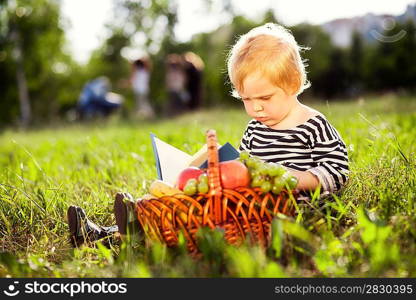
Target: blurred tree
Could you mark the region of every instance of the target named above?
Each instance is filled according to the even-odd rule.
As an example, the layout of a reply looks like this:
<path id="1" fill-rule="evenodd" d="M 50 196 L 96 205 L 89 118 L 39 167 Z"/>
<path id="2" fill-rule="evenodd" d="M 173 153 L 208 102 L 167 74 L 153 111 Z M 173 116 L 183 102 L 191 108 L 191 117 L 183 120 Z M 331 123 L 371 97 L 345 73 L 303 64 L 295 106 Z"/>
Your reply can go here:
<path id="1" fill-rule="evenodd" d="M 64 74 L 68 72 L 69 66 L 72 62 L 69 56 L 65 55 L 62 50 L 64 43 L 64 33 L 60 23 L 60 12 L 59 1 L 51 0 L 35 0 L 30 2 L 21 0 L 6 1 L 2 0 L 0 4 L 0 67 L 1 71 L 0 80 L 2 86 L 0 93 L 3 108 L 0 112 L 0 123 L 4 124 L 19 119 L 22 126 L 26 127 L 32 119 L 38 120 L 51 117 L 58 110 L 59 92 L 58 88 L 63 84 Z"/>
<path id="2" fill-rule="evenodd" d="M 409 63 L 407 71 L 408 73 L 406 83 L 406 87 L 410 89 L 412 92 L 416 92 L 416 36 L 416 26 L 415 22 L 409 22 L 406 24 L 406 28 L 408 36 L 407 45 L 405 45 L 405 49 L 407 49 L 408 61 Z"/>
<path id="3" fill-rule="evenodd" d="M 349 78 L 350 92 L 351 96 L 356 96 L 362 93 L 364 82 L 363 83 L 364 77 L 364 58 L 365 60 L 364 50 L 363 39 L 360 33 L 355 31 L 352 36 L 352 40 L 349 53 L 348 64 L 348 71 L 350 79 Z"/>
<path id="4" fill-rule="evenodd" d="M 305 95 L 309 95 L 320 96 L 324 95 L 323 91 L 327 89 L 328 84 L 326 79 L 323 75 L 331 66 L 331 53 L 335 50 L 328 34 L 324 32 L 320 26 L 311 25 L 303 22 L 302 24 L 296 25 L 290 28 L 298 44 L 308 49 L 301 54 L 303 59 L 305 60 L 308 79 L 311 83 L 311 87 L 305 91 Z"/>
<path id="5" fill-rule="evenodd" d="M 165 58 L 167 54 L 192 51 L 201 56 L 205 64 L 204 75 L 204 106 L 239 105 L 231 96 L 226 65 L 227 54 L 238 37 L 253 28 L 268 22 L 279 23 L 273 11 L 266 11 L 262 18 L 254 20 L 236 15 L 235 2 L 228 0 L 219 1 L 203 0 L 201 8 L 202 13 L 220 14 L 230 21 L 210 32 L 195 34 L 189 42 L 179 42 L 174 34 L 178 18 L 178 1 L 154 0 L 135 1 L 131 0 L 114 0 L 114 16 L 107 26 L 107 36 L 93 53 L 87 65 L 77 65 L 65 51 L 64 19 L 60 16 L 60 0 L 0 0 L 0 97 L 1 101 L 0 120 L 1 125 L 20 120 L 21 125 L 27 125 L 32 117 L 33 121 L 48 120 L 74 106 L 84 83 L 90 79 L 104 75 L 110 78 L 115 91 L 132 100 L 132 95 L 128 80 L 130 73 L 130 61 L 143 54 L 149 54 L 153 63 L 151 86 L 151 98 L 157 111 L 161 111 L 166 98 L 165 87 Z M 404 29 L 407 35 L 392 43 L 378 41 L 370 45 L 359 33 L 354 33 L 351 45 L 347 48 L 338 48 L 333 45 L 330 38 L 319 25 L 301 24 L 289 27 L 299 44 L 311 49 L 301 53 L 307 64 L 308 78 L 313 85 L 301 96 L 328 97 L 344 97 L 354 95 L 363 91 L 410 90 L 415 89 L 416 75 L 416 28 L 412 21 L 382 33 L 390 38 Z M 126 101 L 127 107 L 133 101 Z"/>
<path id="6" fill-rule="evenodd" d="M 416 30 L 416 26 L 414 22 L 410 21 L 403 25 L 403 29 L 406 34 L 403 38 L 396 42 L 395 46 L 397 55 L 396 62 L 396 68 L 401 74 L 396 74 L 402 78 L 402 79 L 398 85 L 398 88 L 416 91 Z"/>
<path id="7" fill-rule="evenodd" d="M 105 75 L 113 82 L 114 90 L 124 95 L 127 99 L 125 104 L 128 108 L 133 105 L 132 100 L 133 96 L 128 81 L 131 70 L 131 62 L 136 59 L 141 55 L 152 55 L 154 71 L 151 77 L 151 99 L 160 98 L 163 87 L 163 74 L 159 74 L 163 68 L 163 58 L 159 55 L 168 50 L 170 44 L 175 44 L 174 33 L 174 27 L 177 21 L 177 1 L 156 0 L 149 1 L 116 0 L 114 6 L 114 15 L 112 20 L 107 24 L 108 36 L 97 50 L 94 51 L 87 66 L 87 73 L 89 78 Z"/>
<path id="8" fill-rule="evenodd" d="M 371 85 L 372 90 L 384 91 L 415 90 L 416 74 L 416 68 L 415 64 L 416 56 L 416 30 L 414 22 L 410 21 L 405 24 L 397 24 L 393 29 L 384 31 L 382 36 L 389 37 L 394 37 L 391 39 L 377 41 L 371 52 L 371 56 L 367 67 L 369 76 L 366 79 Z M 402 32 L 406 32 L 404 36 L 398 35 Z M 394 39 L 395 36 L 400 37 L 396 40 Z"/>
<path id="9" fill-rule="evenodd" d="M 376 89 L 380 89 L 386 91 L 392 89 L 395 85 L 395 72 L 394 45 L 391 43 L 378 42 L 372 56 L 370 61 L 369 66 L 372 71 L 370 75 L 373 82 L 372 87 Z"/>
<path id="10" fill-rule="evenodd" d="M 321 80 L 325 83 L 319 93 L 328 98 L 332 98 L 345 96 L 348 88 L 349 88 L 348 76 L 347 57 L 347 49 L 333 48 L 330 54 L 329 67 L 321 73 Z"/>
<path id="11" fill-rule="evenodd" d="M 129 63 L 121 54 L 122 50 L 130 45 L 130 40 L 120 29 L 114 29 L 108 38 L 104 40 L 102 46 L 95 50 L 92 54 L 87 66 L 87 74 L 90 79 L 100 76 L 105 76 L 109 78 L 112 83 L 119 83 L 120 80 L 127 78 L 130 70 Z M 116 89 L 122 87 L 122 84 L 116 84 Z"/>
<path id="12" fill-rule="evenodd" d="M 123 32 L 124 35 L 130 39 L 135 38 L 141 40 L 141 46 L 145 52 L 155 54 L 160 48 L 161 42 L 167 38 L 174 39 L 174 28 L 177 22 L 177 9 L 178 5 L 177 1 L 155 0 L 150 1 L 116 0 L 115 3 L 115 22 L 113 27 Z"/>
<path id="13" fill-rule="evenodd" d="M 272 9 L 268 9 L 264 14 L 263 19 L 263 23 L 279 23 L 279 22 L 277 18 L 274 11 Z"/>
<path id="14" fill-rule="evenodd" d="M 204 61 L 206 66 L 204 75 L 205 81 L 205 106 L 224 105 L 228 105 L 232 104 L 239 105 L 239 101 L 231 97 L 231 86 L 229 82 L 226 63 L 228 53 L 238 36 L 242 35 L 252 28 L 260 24 L 250 20 L 242 16 L 234 16 L 230 23 L 219 27 L 213 32 L 195 35 L 192 42 L 195 52 L 200 55 Z"/>

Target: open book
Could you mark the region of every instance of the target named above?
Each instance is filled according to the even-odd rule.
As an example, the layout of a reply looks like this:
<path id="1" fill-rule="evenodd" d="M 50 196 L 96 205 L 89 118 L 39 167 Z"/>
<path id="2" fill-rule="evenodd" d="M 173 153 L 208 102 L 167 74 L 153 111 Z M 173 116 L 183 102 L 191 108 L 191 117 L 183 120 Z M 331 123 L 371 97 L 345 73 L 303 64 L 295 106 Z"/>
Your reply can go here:
<path id="1" fill-rule="evenodd" d="M 193 166 L 201 168 L 207 168 L 207 160 L 208 156 L 206 144 L 198 151 L 193 155 L 188 154 L 165 142 L 156 137 L 154 134 L 151 134 L 151 139 L 156 162 L 156 166 L 158 178 L 159 179 L 172 184 L 175 184 L 178 177 L 181 171 L 189 166 Z M 222 146 L 218 145 L 219 151 L 219 161 L 224 161 L 233 160 L 239 157 L 239 152 L 228 142 Z"/>

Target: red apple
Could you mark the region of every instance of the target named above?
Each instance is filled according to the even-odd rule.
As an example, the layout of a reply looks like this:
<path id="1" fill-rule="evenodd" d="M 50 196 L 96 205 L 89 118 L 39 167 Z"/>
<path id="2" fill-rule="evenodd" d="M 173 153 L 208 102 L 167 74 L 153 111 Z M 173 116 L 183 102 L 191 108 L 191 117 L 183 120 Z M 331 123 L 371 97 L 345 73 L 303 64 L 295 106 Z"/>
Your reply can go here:
<path id="1" fill-rule="evenodd" d="M 194 179 L 198 179 L 199 176 L 204 173 L 204 171 L 196 167 L 188 167 L 182 171 L 181 172 L 178 177 L 177 184 L 177 186 L 182 192 L 188 180 L 194 178 Z"/>
<path id="2" fill-rule="evenodd" d="M 250 176 L 248 168 L 241 162 L 236 160 L 232 160 L 230 161 L 226 161 L 219 164 L 220 168 L 221 182 L 222 187 L 226 189 L 235 189 L 233 188 L 248 186 L 250 182 Z"/>

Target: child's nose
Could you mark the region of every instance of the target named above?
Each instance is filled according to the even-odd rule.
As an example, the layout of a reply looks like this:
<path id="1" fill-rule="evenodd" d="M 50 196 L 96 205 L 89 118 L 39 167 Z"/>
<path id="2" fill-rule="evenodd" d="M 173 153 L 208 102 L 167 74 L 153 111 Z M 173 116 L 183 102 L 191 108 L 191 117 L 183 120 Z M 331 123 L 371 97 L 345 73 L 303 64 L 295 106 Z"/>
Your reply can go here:
<path id="1" fill-rule="evenodd" d="M 253 102 L 253 110 L 257 112 L 258 111 L 264 110 L 263 109 L 262 105 L 258 102 Z"/>

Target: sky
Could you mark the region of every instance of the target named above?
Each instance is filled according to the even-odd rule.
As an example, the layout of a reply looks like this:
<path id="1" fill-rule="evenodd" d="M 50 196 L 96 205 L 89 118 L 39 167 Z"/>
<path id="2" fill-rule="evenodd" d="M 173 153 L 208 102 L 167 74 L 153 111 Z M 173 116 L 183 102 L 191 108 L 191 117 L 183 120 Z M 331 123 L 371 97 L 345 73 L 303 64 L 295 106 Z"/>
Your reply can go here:
<path id="1" fill-rule="evenodd" d="M 273 9 L 277 17 L 283 24 L 288 26 L 303 22 L 318 24 L 339 18 L 359 16 L 369 13 L 398 15 L 404 12 L 408 4 L 416 3 L 416 0 L 345 0 L 341 1 L 331 0 L 232 0 L 237 13 L 252 18 L 260 17 L 268 9 Z M 66 19 L 65 26 L 67 30 L 68 48 L 78 62 L 85 63 L 94 49 L 99 46 L 106 33 L 104 24 L 112 18 L 112 0 L 62 0 L 62 12 Z M 229 21 L 226 15 L 219 10 L 219 0 L 213 0 L 212 12 L 208 14 L 202 4 L 202 0 L 179 0 L 178 15 L 179 22 L 176 27 L 175 34 L 180 41 L 187 41 L 196 33 L 210 31 Z"/>

